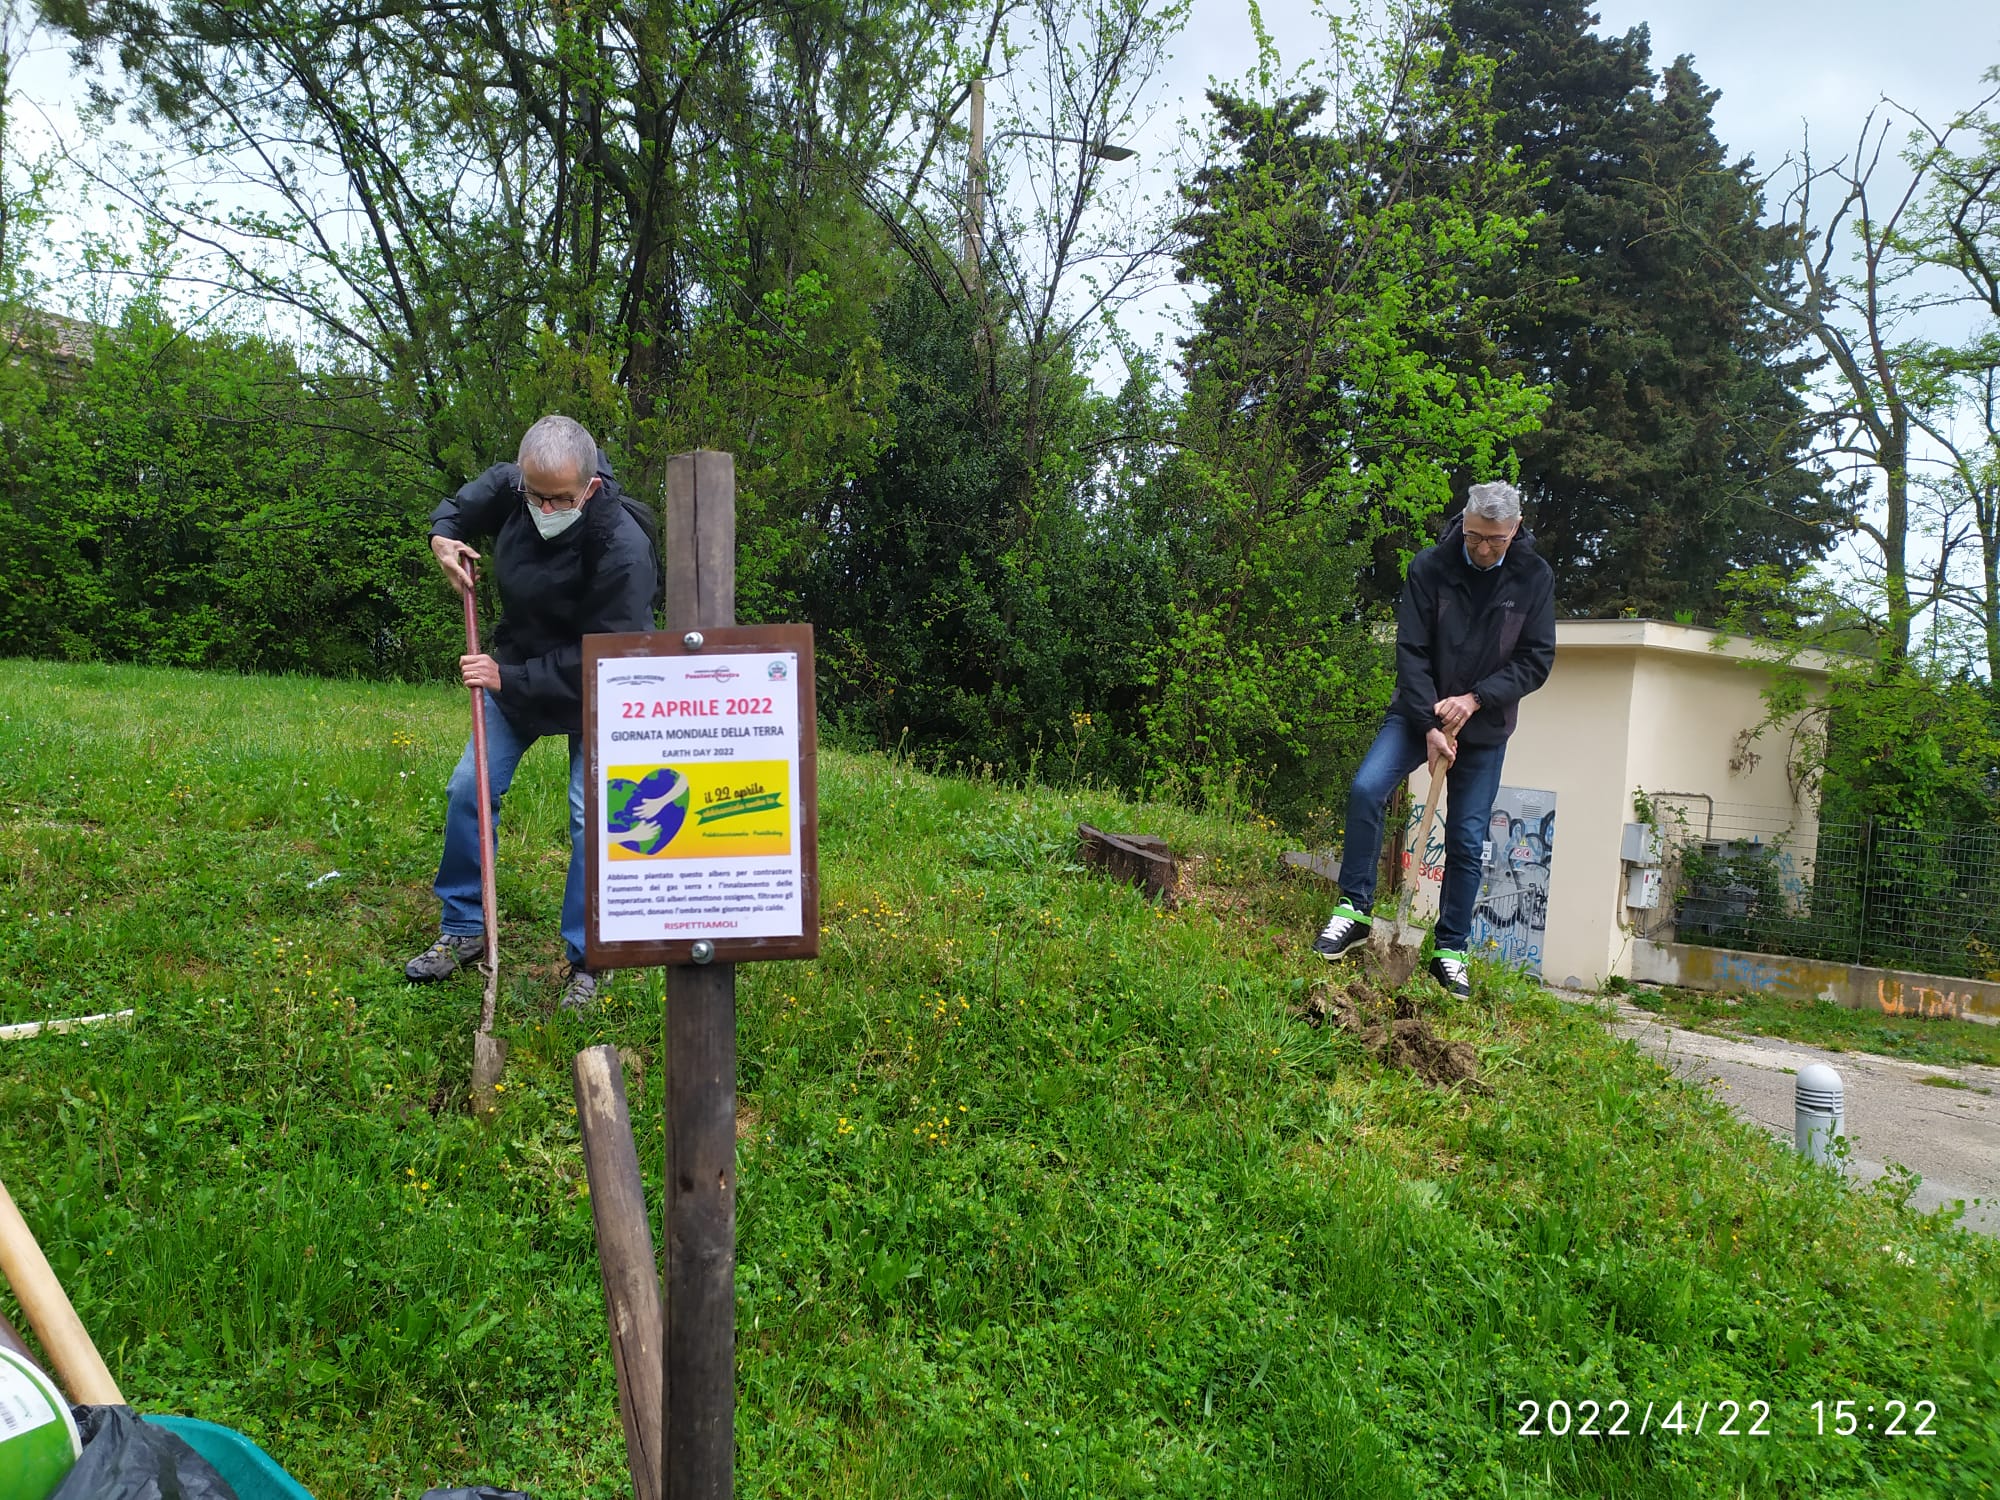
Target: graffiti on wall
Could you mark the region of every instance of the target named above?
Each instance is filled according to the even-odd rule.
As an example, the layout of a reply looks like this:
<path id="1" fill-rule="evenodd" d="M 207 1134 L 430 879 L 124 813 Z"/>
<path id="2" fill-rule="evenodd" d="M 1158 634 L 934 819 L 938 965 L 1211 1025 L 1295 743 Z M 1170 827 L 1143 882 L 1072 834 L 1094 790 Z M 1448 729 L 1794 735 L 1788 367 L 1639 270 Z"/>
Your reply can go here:
<path id="1" fill-rule="evenodd" d="M 1502 786 L 1496 796 L 1483 849 L 1483 875 L 1470 935 L 1472 953 L 1539 974 L 1547 925 L 1552 854 L 1556 815 L 1555 792 Z"/>

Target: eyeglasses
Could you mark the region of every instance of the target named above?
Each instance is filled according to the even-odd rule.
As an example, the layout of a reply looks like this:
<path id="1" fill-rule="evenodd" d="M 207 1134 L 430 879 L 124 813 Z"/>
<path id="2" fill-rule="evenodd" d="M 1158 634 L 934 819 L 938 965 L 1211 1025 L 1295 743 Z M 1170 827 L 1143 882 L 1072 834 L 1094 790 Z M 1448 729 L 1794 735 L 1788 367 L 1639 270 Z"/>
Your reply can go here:
<path id="1" fill-rule="evenodd" d="M 1468 547 L 1490 548 L 1496 546 L 1503 546 L 1511 542 L 1515 533 L 1511 530 L 1504 533 L 1483 533 L 1466 529 L 1463 534 Z"/>
<path id="2" fill-rule="evenodd" d="M 569 496 L 550 495 L 539 493 L 523 481 L 522 488 L 528 502 L 548 513 L 559 513 L 573 510 L 587 498 L 587 491 Z"/>

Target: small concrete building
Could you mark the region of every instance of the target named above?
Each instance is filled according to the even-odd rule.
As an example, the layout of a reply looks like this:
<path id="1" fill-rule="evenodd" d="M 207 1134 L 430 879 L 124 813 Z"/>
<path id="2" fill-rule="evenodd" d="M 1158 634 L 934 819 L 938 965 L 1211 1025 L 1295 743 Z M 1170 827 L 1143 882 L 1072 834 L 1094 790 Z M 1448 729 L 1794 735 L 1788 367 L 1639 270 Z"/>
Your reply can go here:
<path id="1" fill-rule="evenodd" d="M 1648 620 L 1560 620 L 1555 667 L 1546 686 L 1525 700 L 1508 751 L 1487 854 L 1488 884 L 1474 931 L 1474 947 L 1535 967 L 1548 982 L 1592 987 L 1611 975 L 1632 976 L 1636 943 L 1658 931 L 1653 910 L 1627 904 L 1634 895 L 1643 901 L 1644 857 L 1633 863 L 1626 826 L 1635 823 L 1634 796 L 1643 790 L 1660 812 L 1699 838 L 1713 832 L 1719 808 L 1736 817 L 1754 811 L 1758 829 L 1810 854 L 1817 809 L 1791 785 L 1790 735 L 1782 730 L 1751 739 L 1767 713 L 1762 695 L 1774 676 L 1756 642 L 1721 639 L 1708 629 Z M 1420 886 L 1423 902 L 1434 910 L 1443 840 L 1433 835 Z M 1421 768 L 1411 780 L 1412 817 L 1422 806 L 1428 778 Z M 1812 658 L 1803 668 L 1823 676 L 1824 658 Z"/>

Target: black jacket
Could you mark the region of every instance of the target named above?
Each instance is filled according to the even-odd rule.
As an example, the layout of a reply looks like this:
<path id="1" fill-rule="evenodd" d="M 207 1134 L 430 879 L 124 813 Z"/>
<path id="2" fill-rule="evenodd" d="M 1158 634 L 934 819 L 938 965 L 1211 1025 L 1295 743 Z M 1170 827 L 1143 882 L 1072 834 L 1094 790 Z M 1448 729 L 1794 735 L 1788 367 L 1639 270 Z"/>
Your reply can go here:
<path id="1" fill-rule="evenodd" d="M 510 462 L 493 466 L 433 510 L 431 534 L 474 543 L 493 537 L 484 557 L 500 594 L 502 614 L 485 647 L 500 665 L 501 690 L 494 698 L 514 728 L 524 734 L 578 734 L 582 731 L 581 640 L 585 634 L 651 630 L 659 564 L 651 539 L 627 509 L 607 462 L 600 457 L 601 489 L 585 503 L 582 519 L 552 541 L 543 540 L 528 512 L 519 468 Z"/>
<path id="2" fill-rule="evenodd" d="M 1470 691 L 1476 693 L 1482 706 L 1461 729 L 1458 741 L 1469 746 L 1504 742 L 1516 728 L 1519 700 L 1545 683 L 1555 659 L 1553 572 L 1534 550 L 1532 535 L 1524 526 L 1508 549 L 1490 598 L 1474 617 L 1473 570 L 1464 558 L 1462 522 L 1455 517 L 1438 543 L 1420 552 L 1410 565 L 1398 612 L 1396 692 L 1392 712 L 1426 728 L 1436 726 L 1435 702 Z"/>

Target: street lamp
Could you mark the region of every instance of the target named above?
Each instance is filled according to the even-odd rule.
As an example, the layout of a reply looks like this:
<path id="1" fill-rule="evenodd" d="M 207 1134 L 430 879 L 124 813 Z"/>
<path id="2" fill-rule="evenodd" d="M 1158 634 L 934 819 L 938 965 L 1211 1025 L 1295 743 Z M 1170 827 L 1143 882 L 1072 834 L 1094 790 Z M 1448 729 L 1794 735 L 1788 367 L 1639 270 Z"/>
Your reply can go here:
<path id="1" fill-rule="evenodd" d="M 970 274 L 977 279 L 983 259 L 983 213 L 986 153 L 984 79 L 973 79 L 970 85 L 967 215 L 965 259 Z M 1092 158 L 1109 163 L 1123 162 L 1138 156 L 1136 149 L 1106 141 L 1010 128 L 992 137 L 992 145 L 1011 137 L 1030 138 L 1082 146 Z"/>

